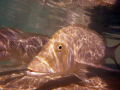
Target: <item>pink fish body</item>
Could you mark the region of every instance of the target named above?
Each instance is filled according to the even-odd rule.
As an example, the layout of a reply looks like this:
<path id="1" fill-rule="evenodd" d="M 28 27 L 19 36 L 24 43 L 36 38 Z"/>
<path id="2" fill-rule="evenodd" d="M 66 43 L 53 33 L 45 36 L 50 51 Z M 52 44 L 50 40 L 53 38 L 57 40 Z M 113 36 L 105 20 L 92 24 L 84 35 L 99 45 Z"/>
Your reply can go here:
<path id="1" fill-rule="evenodd" d="M 97 33 L 96 32 L 89 29 L 88 28 L 83 26 L 74 25 L 72 26 L 64 27 L 56 32 L 42 49 L 40 53 L 32 60 L 28 68 L 32 71 L 27 74 L 34 75 L 64 75 L 69 74 L 71 73 L 76 75 L 78 68 L 81 67 L 79 64 L 89 65 L 97 67 L 97 66 L 102 64 L 105 60 L 104 59 L 110 56 L 108 55 L 110 54 L 106 54 L 107 50 L 111 49 L 109 48 L 105 45 L 104 39 Z"/>
<path id="2" fill-rule="evenodd" d="M 106 60 L 103 60 L 112 54 L 107 54 L 110 50 L 113 51 L 115 50 L 116 46 L 114 48 L 110 48 L 106 46 L 103 39 L 100 35 L 93 31 L 85 27 L 81 26 L 74 25 L 72 26 L 65 27 L 57 31 L 45 45 L 42 49 L 37 56 L 35 56 L 28 67 L 29 68 L 23 67 L 16 67 L 16 69 L 10 68 L 1 67 L 0 86 L 3 89 L 9 89 L 9 88 L 17 90 L 18 89 L 27 89 L 34 90 L 32 89 L 41 90 L 46 90 L 46 88 L 58 90 L 58 89 L 63 90 L 63 89 L 70 90 L 88 89 L 92 90 L 93 89 L 103 89 L 108 90 L 115 87 L 115 88 L 119 88 L 119 81 L 120 72 L 116 70 L 110 69 L 108 71 L 108 68 L 100 65 Z M 98 68 L 94 68 L 94 66 L 96 67 Z"/>

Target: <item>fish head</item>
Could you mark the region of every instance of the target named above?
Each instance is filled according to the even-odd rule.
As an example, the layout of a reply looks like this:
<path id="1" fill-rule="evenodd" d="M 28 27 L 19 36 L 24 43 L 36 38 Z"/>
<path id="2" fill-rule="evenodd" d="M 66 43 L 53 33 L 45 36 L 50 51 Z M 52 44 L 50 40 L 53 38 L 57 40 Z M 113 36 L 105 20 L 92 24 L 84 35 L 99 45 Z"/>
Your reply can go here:
<path id="1" fill-rule="evenodd" d="M 62 74 L 68 72 L 69 72 L 74 65 L 74 54 L 73 50 L 74 52 L 73 44 L 74 40 L 73 42 L 73 38 L 66 34 L 62 33 L 59 31 L 56 33 L 55 33 L 45 46 L 44 46 L 39 54 L 33 59 L 28 67 L 31 71 L 36 72 L 43 74 L 59 74 L 57 73 Z"/>

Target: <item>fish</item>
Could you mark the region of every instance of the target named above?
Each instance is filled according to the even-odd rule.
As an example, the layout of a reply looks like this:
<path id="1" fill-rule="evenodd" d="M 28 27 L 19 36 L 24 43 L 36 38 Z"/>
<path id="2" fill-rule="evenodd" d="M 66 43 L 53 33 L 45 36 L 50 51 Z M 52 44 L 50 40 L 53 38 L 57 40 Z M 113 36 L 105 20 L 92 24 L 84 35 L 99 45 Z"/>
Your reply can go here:
<path id="1" fill-rule="evenodd" d="M 57 31 L 51 38 L 44 46 L 39 54 L 35 56 L 33 60 L 30 63 L 28 67 L 29 71 L 27 71 L 27 74 L 31 76 L 40 76 L 38 77 L 48 76 L 52 78 L 61 76 L 60 77 L 73 74 L 77 76 L 80 79 L 84 81 L 88 78 L 87 77 L 85 73 L 86 71 L 80 69 L 83 69 L 87 66 L 98 68 L 104 67 L 101 65 L 105 63 L 105 59 L 109 57 L 115 57 L 114 54 L 114 53 L 116 49 L 120 44 L 117 45 L 113 47 L 109 47 L 105 45 L 105 41 L 103 37 L 96 32 L 92 30 L 87 27 L 80 25 L 70 25 L 72 26 L 65 27 Z M 116 61 L 115 58 L 114 61 Z M 113 53 L 110 53 L 111 52 Z"/>
<path id="2" fill-rule="evenodd" d="M 40 51 L 44 45 L 48 42 L 49 38 L 49 36 L 40 34 L 27 32 L 16 28 L 12 28 L 4 27 L 2 28 L 0 28 L 0 61 L 10 60 L 14 65 L 22 65 L 29 64 L 32 60 Z"/>
<path id="3" fill-rule="evenodd" d="M 73 25 L 71 26 L 65 27 L 57 31 L 51 38 L 43 47 L 39 54 L 34 57 L 33 62 L 32 60 L 28 67 L 19 66 L 17 67 L 12 67 L 8 66 L 8 67 L 4 66 L 0 68 L 0 87 L 2 90 L 7 89 L 12 89 L 17 90 L 21 89 L 26 90 L 26 89 L 33 90 L 45 90 L 49 88 L 49 90 L 53 89 L 58 90 L 68 89 L 69 90 L 75 90 L 88 88 L 91 89 L 104 89 L 108 90 L 116 86 L 117 90 L 119 87 L 119 77 L 120 71 L 118 70 L 114 70 L 103 66 L 99 67 L 104 61 L 105 56 L 106 49 L 109 50 L 114 50 L 110 48 L 106 46 L 105 47 L 105 42 L 101 35 L 100 35 L 94 31 L 91 30 L 86 27 L 78 25 Z M 92 53 L 90 54 L 92 57 L 95 53 L 96 57 L 95 56 L 91 58 L 90 57 L 89 54 L 86 54 L 86 52 Z M 109 80 L 116 81 L 118 82 L 114 84 L 113 85 L 114 81 L 109 83 Z M 95 47 L 99 46 L 101 48 L 100 49 Z M 91 67 L 90 65 L 92 62 L 93 66 Z M 98 50 L 98 52 L 97 53 L 94 51 Z M 109 55 L 110 54 L 106 54 L 108 57 Z M 85 57 L 82 57 L 83 55 L 83 53 Z M 86 58 L 85 54 L 86 55 L 88 55 Z M 87 47 L 89 48 L 84 49 Z M 117 47 L 113 48 L 116 49 Z M 92 42 L 90 41 L 93 40 Z M 84 47 L 81 46 L 86 46 Z M 81 54 L 82 54 L 82 55 L 78 55 Z"/>

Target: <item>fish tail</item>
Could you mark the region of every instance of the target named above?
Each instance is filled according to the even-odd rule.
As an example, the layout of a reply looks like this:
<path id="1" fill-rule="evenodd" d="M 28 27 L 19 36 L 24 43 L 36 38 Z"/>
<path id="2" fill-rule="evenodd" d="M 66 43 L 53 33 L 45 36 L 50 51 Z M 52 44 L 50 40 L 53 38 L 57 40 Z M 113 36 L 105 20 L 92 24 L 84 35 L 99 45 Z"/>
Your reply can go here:
<path id="1" fill-rule="evenodd" d="M 108 57 L 109 57 L 114 60 L 114 61 L 119 69 L 120 69 L 120 67 L 116 60 L 115 53 L 116 49 L 120 46 L 120 43 L 112 47 L 108 47 L 109 49 L 107 53 L 109 54 Z"/>

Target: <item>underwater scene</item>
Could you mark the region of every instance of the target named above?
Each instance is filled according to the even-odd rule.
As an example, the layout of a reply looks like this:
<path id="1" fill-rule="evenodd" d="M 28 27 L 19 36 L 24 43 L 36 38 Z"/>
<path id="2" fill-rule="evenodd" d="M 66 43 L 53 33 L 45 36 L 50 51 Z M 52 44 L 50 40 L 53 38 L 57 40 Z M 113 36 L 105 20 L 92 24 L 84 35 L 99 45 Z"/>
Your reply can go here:
<path id="1" fill-rule="evenodd" d="M 0 90 L 120 90 L 120 0 L 0 0 Z"/>

